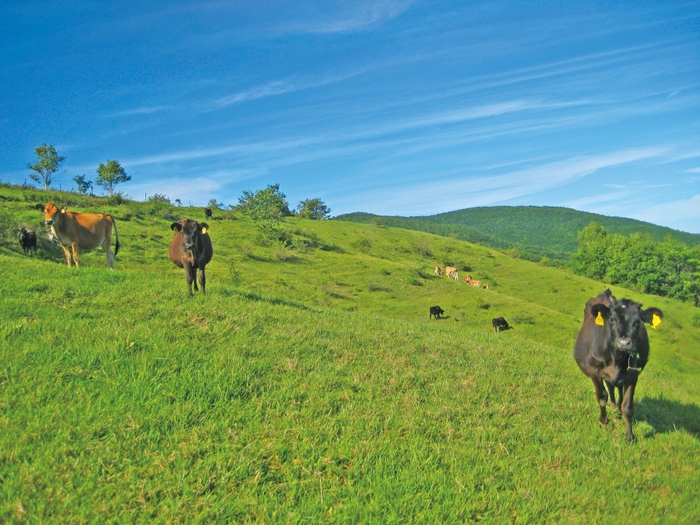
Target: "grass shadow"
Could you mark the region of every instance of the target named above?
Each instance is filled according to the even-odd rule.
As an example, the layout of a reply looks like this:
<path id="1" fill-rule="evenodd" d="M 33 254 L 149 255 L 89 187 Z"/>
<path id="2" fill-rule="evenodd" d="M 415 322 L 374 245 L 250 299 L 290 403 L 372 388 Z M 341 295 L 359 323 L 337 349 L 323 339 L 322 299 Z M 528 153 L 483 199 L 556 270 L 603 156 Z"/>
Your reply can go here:
<path id="1" fill-rule="evenodd" d="M 668 433 L 680 429 L 682 429 L 693 435 L 696 439 L 700 439 L 700 407 L 694 404 L 685 404 L 660 397 L 656 398 L 645 398 L 635 404 L 635 419 L 644 420 L 651 425 L 655 433 Z"/>

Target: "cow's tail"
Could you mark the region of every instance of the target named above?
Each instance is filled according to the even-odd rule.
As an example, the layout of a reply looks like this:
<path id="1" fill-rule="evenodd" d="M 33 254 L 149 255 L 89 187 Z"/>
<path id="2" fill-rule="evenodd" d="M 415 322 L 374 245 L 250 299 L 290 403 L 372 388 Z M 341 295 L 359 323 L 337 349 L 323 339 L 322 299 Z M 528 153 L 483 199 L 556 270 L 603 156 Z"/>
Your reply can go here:
<path id="1" fill-rule="evenodd" d="M 115 258 L 120 248 L 120 244 L 118 239 L 118 235 L 116 221 L 113 216 L 109 215 L 112 222 L 114 228 L 115 234 L 115 240 L 116 238 L 114 254 Z"/>

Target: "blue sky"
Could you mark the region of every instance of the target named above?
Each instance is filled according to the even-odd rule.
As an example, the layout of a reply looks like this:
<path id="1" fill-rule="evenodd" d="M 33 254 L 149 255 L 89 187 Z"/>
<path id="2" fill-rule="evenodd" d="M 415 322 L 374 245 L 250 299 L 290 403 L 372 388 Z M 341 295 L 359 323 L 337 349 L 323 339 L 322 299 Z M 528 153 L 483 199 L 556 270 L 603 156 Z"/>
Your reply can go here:
<path id="1" fill-rule="evenodd" d="M 214 197 L 219 203 L 236 204 L 243 190 L 255 191 L 278 182 L 293 208 L 304 198 L 322 198 L 334 215 L 356 211 L 395 215 L 425 215 L 477 206 L 506 205 L 564 206 L 591 212 L 634 218 L 700 234 L 700 1 L 543 2 L 499 1 L 492 2 L 372 0 L 306 2 L 242 1 L 179 2 L 9 1 L 0 4 L 2 108 L 0 115 L 0 180 L 21 183 L 28 179 L 27 163 L 35 161 L 34 148 L 42 142 L 53 144 L 66 159 L 55 185 L 70 190 L 75 174 L 94 180 L 97 165 L 116 158 L 133 180 L 116 187 L 134 199 L 159 193 L 201 206 Z"/>

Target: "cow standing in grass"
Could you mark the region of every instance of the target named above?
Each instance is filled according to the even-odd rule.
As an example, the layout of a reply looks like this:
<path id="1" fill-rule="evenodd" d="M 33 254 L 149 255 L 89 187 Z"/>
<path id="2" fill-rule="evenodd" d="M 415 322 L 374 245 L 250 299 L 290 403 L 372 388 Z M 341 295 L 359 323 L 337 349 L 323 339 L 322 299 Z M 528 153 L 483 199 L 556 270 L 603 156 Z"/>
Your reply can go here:
<path id="1" fill-rule="evenodd" d="M 37 204 L 36 208 L 42 211 L 46 217 L 44 222 L 55 235 L 63 250 L 68 266 L 71 267 L 71 255 L 76 268 L 79 266 L 79 250 L 91 250 L 102 246 L 106 255 L 108 268 L 114 269 L 114 258 L 117 254 L 120 247 L 116 223 L 112 215 L 104 214 L 81 213 L 68 211 L 64 205 L 59 209 L 52 201 L 45 206 Z M 113 228 L 116 240 L 113 254 L 111 250 L 111 236 Z"/>
<path id="2" fill-rule="evenodd" d="M 504 317 L 498 317 L 492 319 L 492 327 L 493 325 L 495 331 L 498 332 L 509 329 L 510 328 L 508 323 L 505 319 Z"/>
<path id="3" fill-rule="evenodd" d="M 204 295 L 206 291 L 205 267 L 211 260 L 213 256 L 213 248 L 210 236 L 207 232 L 209 227 L 207 223 L 201 223 L 194 220 L 184 218 L 171 224 L 171 229 L 176 231 L 169 248 L 169 258 L 177 266 L 184 269 L 190 295 L 193 295 L 192 287 L 194 283 L 194 290 L 198 292 L 197 281 L 197 270 L 199 270 L 199 283 Z"/>
<path id="4" fill-rule="evenodd" d="M 650 351 L 648 336 L 644 323 L 650 323 L 655 329 L 664 315 L 660 309 L 652 307 L 643 310 L 641 304 L 627 299 L 617 300 L 609 290 L 588 301 L 584 313 L 584 321 L 575 343 L 574 357 L 581 371 L 592 380 L 600 410 L 599 422 L 603 425 L 608 423 L 606 408 L 608 397 L 607 387 L 614 406 L 615 402 L 614 389 L 617 388 L 620 400 L 620 408 L 626 424 L 626 436 L 629 441 L 634 439 L 631 422 L 634 412 L 633 396 L 639 375 L 647 363 Z"/>
<path id="5" fill-rule="evenodd" d="M 437 319 L 438 319 L 445 313 L 443 309 L 439 306 L 433 306 L 429 309 L 430 311 L 429 318 L 430 320 L 433 316 Z"/>
<path id="6" fill-rule="evenodd" d="M 36 255 L 37 247 L 37 237 L 35 232 L 24 227 L 19 230 L 19 242 L 23 250 L 25 255 L 29 255 L 29 254 L 32 249 Z"/>

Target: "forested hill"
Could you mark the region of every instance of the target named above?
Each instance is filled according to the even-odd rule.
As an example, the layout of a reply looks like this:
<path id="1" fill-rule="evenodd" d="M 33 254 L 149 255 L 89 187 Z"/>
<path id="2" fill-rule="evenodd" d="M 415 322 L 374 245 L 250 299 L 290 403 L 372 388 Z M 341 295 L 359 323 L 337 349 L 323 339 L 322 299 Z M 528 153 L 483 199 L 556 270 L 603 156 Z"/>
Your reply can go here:
<path id="1" fill-rule="evenodd" d="M 555 260 L 567 259 L 578 247 L 577 236 L 579 231 L 592 222 L 600 224 L 611 233 L 626 235 L 634 233 L 648 234 L 660 242 L 669 236 L 685 244 L 692 246 L 700 245 L 700 235 L 687 233 L 632 219 L 605 216 L 561 207 L 509 206 L 477 207 L 429 216 L 402 217 L 398 216 L 381 216 L 360 212 L 337 216 L 337 220 L 378 224 L 428 232 L 441 235 L 450 236 L 502 250 L 516 249 L 523 257 L 534 260 L 545 257 Z"/>

